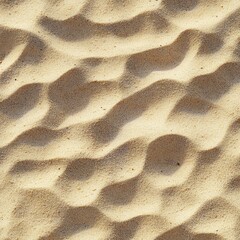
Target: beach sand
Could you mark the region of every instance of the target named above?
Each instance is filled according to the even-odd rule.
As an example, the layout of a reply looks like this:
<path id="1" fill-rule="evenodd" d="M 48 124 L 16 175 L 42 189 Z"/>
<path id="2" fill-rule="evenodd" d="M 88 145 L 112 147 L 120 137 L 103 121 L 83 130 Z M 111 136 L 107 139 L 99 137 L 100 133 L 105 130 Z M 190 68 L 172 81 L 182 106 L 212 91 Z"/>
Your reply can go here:
<path id="1" fill-rule="evenodd" d="M 0 240 L 198 240 L 240 240 L 240 40 L 240 0 L 58 0 L 1 0 L 0 5 L 0 172 Z"/>

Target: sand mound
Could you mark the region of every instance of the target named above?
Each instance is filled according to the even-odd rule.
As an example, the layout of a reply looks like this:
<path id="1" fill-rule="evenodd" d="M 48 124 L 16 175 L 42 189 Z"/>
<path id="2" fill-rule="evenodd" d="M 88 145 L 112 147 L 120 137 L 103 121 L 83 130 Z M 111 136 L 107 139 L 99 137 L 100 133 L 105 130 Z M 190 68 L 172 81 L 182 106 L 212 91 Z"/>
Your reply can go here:
<path id="1" fill-rule="evenodd" d="M 236 0 L 70 0 L 17 1 L 2 0 L 0 4 L 0 119 L 1 123 L 0 140 L 0 171 L 1 175 L 0 192 L 0 240 L 131 240 L 240 240 L 240 100 L 240 2 Z"/>

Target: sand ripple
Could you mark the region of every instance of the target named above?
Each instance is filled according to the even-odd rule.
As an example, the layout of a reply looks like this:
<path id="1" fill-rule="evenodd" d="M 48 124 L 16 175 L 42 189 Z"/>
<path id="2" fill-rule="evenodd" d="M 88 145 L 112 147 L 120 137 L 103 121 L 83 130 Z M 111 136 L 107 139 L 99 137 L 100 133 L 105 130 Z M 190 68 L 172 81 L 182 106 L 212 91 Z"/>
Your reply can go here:
<path id="1" fill-rule="evenodd" d="M 71 240 L 88 239 L 125 240 L 129 239 L 144 240 L 238 240 L 240 236 L 240 160 L 240 104 L 239 100 L 240 92 L 240 3 L 236 0 L 140 0 L 100 0 L 16 1 L 2 0 L 0 4 L 0 118 L 1 122 L 0 141 L 0 240 Z"/>

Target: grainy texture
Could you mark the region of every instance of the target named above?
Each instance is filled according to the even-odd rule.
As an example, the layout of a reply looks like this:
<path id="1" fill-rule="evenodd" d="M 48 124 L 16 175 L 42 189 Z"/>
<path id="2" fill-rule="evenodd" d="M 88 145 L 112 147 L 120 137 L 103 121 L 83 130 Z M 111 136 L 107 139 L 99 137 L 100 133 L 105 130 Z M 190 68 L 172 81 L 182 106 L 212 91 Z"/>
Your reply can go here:
<path id="1" fill-rule="evenodd" d="M 0 5 L 0 217 L 0 240 L 189 240 L 240 240 L 240 22 L 240 0 L 31 0 L 1 0 Z"/>

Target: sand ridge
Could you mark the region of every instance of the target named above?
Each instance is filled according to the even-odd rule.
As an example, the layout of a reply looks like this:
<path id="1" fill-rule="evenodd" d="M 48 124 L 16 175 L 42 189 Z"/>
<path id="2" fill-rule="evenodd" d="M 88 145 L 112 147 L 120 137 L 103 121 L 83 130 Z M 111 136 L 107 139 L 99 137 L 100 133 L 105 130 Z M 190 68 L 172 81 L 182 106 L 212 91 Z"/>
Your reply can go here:
<path id="1" fill-rule="evenodd" d="M 238 240 L 240 236 L 240 177 L 239 173 L 240 115 L 240 53 L 239 49 L 240 25 L 240 2 L 236 0 L 75 0 L 45 0 L 41 1 L 25 0 L 16 1 L 2 0 L 0 4 L 0 120 L 1 124 L 0 139 L 0 240 L 7 240 L 106 240 Z"/>

